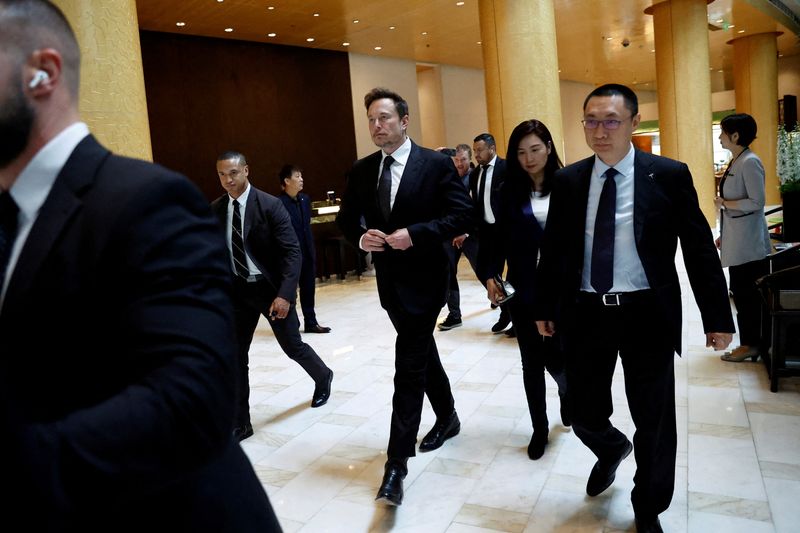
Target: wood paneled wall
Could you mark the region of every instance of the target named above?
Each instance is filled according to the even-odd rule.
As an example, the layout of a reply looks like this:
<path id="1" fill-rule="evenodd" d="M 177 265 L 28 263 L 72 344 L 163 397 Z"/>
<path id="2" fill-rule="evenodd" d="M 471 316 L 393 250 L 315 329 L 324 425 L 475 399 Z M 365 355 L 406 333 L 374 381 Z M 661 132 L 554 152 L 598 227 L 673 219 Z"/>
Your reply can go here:
<path id="1" fill-rule="evenodd" d="M 314 200 L 323 200 L 327 190 L 335 190 L 338 197 L 343 193 L 346 174 L 356 157 L 349 65 L 346 53 L 250 42 L 142 31 L 141 43 L 154 161 L 182 173 L 195 182 L 210 200 L 223 193 L 216 174 L 215 163 L 217 155 L 227 150 L 237 150 L 248 158 L 251 184 L 274 195 L 280 192 L 277 174 L 282 164 L 293 163 L 303 168 L 304 190 Z"/>

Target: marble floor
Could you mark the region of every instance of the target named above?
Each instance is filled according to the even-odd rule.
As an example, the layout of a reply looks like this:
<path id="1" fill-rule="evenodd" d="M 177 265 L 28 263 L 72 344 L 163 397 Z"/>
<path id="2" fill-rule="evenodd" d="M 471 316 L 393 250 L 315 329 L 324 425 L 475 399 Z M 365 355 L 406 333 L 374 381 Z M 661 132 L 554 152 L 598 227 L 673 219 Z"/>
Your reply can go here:
<path id="1" fill-rule="evenodd" d="M 611 532 L 634 531 L 630 493 L 635 466 L 633 455 L 624 461 L 611 488 L 595 499 L 585 495 L 585 483 L 595 458 L 560 420 L 555 383 L 548 377 L 548 412 L 551 423 L 550 442 L 543 458 L 534 462 L 525 455 L 531 429 L 524 396 L 517 340 L 489 332 L 499 313 L 490 309 L 483 291 L 463 259 L 459 270 L 464 326 L 434 335 L 451 382 L 463 430 L 440 449 L 410 459 L 403 506 L 392 509 L 373 501 L 382 476 L 390 420 L 393 370 L 394 330 L 378 302 L 374 276 L 318 284 L 316 309 L 320 322 L 334 329 L 329 335 L 303 335 L 335 372 L 331 400 L 319 410 L 308 407 L 314 386 L 299 366 L 283 355 L 263 318 L 251 348 L 251 411 L 255 435 L 242 443 L 266 489 L 285 532 L 374 532 L 391 531 L 465 533 L 490 532 Z M 800 377 L 781 379 L 779 393 L 771 393 L 763 363 L 722 363 L 717 353 L 705 348 L 701 322 L 684 273 L 684 357 L 676 358 L 678 449 L 674 499 L 661 520 L 665 532 L 786 533 L 800 531 Z M 619 364 L 613 385 L 614 424 L 631 437 L 633 432 Z M 426 400 L 419 436 L 431 428 L 435 418 Z"/>

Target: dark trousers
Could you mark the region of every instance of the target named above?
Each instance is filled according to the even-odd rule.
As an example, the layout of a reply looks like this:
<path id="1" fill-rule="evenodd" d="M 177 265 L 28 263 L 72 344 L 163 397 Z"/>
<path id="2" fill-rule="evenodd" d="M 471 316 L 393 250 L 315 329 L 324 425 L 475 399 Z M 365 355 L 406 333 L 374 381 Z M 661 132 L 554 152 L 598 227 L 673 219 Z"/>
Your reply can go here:
<path id="1" fill-rule="evenodd" d="M 274 291 L 266 281 L 248 283 L 240 278 L 234 280 L 234 295 L 233 299 L 235 316 L 238 360 L 236 428 L 250 423 L 249 406 L 249 348 L 261 314 L 267 317 L 268 310 L 275 297 Z M 281 320 L 268 320 L 274 335 L 285 354 L 295 361 L 305 370 L 315 383 L 324 383 L 328 377 L 330 370 L 311 347 L 302 341 L 299 329 L 300 323 L 293 303 L 286 318 Z"/>
<path id="2" fill-rule="evenodd" d="M 315 286 L 316 282 L 315 269 L 313 258 L 304 252 L 299 280 L 299 296 L 304 323 L 306 327 L 317 325 L 317 321 L 315 311 Z"/>
<path id="3" fill-rule="evenodd" d="M 768 259 L 763 259 L 729 267 L 730 287 L 737 313 L 737 320 L 740 344 L 752 347 L 759 347 L 761 340 L 761 298 L 755 282 L 759 278 L 768 274 Z"/>
<path id="4" fill-rule="evenodd" d="M 544 373 L 545 368 L 557 383 L 560 402 L 567 402 L 567 386 L 564 359 L 558 344 L 558 340 L 550 337 L 544 337 L 538 333 L 534 320 L 526 311 L 524 305 L 512 299 L 507 305 L 510 309 L 521 357 L 523 376 L 523 382 L 533 430 L 549 432 L 549 424 L 546 411 L 546 385 Z"/>
<path id="5" fill-rule="evenodd" d="M 427 395 L 437 419 L 446 418 L 454 411 L 454 402 L 448 378 L 441 363 L 433 335 L 438 311 L 421 314 L 411 314 L 401 309 L 395 308 L 387 311 L 397 333 L 396 343 L 393 409 L 387 455 L 391 458 L 403 458 L 415 456 L 415 446 L 420 423 L 423 401 L 423 397 Z"/>
<path id="6" fill-rule="evenodd" d="M 466 256 L 474 273 L 478 276 L 477 261 L 477 240 L 471 236 L 465 239 L 461 248 L 457 248 L 452 245 L 452 241 L 448 241 L 444 242 L 444 247 L 448 258 L 450 269 L 450 277 L 447 300 L 448 316 L 455 319 L 461 319 L 460 300 L 460 291 L 457 278 L 457 269 L 462 253 Z M 485 280 L 478 280 L 482 282 Z"/>
<path id="7" fill-rule="evenodd" d="M 656 515 L 667 509 L 672 497 L 674 486 L 677 436 L 676 429 L 674 371 L 674 354 L 669 321 L 655 297 L 651 296 L 630 304 L 609 308 L 599 303 L 577 303 L 574 319 L 565 335 L 565 358 L 574 432 L 602 463 L 609 463 L 619 457 L 625 446 L 626 436 L 611 424 L 610 417 L 613 411 L 611 385 L 618 353 L 623 366 L 626 394 L 631 415 L 636 429 L 633 438 L 635 458 L 637 467 L 631 499 L 635 513 L 644 516 Z"/>

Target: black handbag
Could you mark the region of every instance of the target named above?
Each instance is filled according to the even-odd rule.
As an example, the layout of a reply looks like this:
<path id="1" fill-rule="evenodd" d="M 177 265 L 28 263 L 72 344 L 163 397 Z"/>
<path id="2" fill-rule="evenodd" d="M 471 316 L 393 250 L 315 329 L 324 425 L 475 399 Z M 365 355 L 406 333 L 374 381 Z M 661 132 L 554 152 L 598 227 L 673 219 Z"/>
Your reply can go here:
<path id="1" fill-rule="evenodd" d="M 505 280 L 499 275 L 494 275 L 494 280 L 502 295 L 496 300 L 498 304 L 502 304 L 506 302 L 514 296 L 515 290 L 511 283 Z"/>

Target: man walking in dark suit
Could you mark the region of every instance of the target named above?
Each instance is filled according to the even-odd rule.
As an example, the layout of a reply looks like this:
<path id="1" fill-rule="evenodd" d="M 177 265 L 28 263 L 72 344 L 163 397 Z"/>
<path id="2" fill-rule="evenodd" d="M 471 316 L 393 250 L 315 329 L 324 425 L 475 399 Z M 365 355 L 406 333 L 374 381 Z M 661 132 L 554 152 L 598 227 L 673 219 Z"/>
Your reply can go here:
<path id="1" fill-rule="evenodd" d="M 78 115 L 80 51 L 73 32 L 60 10 L 46 0 L 0 0 L 0 305 L 0 461 L 6 488 L 0 507 L 3 519 L 28 531 L 144 531 L 155 528 L 168 531 L 243 532 L 281 531 L 253 467 L 231 434 L 233 411 L 233 329 L 229 271 L 224 243 L 205 199 L 187 179 L 158 165 L 113 155 L 96 141 Z"/>
<path id="2" fill-rule="evenodd" d="M 299 242 L 302 262 L 299 280 L 299 294 L 305 327 L 304 333 L 329 333 L 332 328 L 321 326 L 317 320 L 315 310 L 315 291 L 316 279 L 315 268 L 316 258 L 314 240 L 311 228 L 311 201 L 308 195 L 301 192 L 304 184 L 301 168 L 293 165 L 284 165 L 279 172 L 279 182 L 284 192 L 278 196 L 290 216 L 292 224 Z"/>
<path id="3" fill-rule="evenodd" d="M 678 240 L 706 333 L 706 345 L 720 351 L 729 344 L 734 330 L 725 281 L 708 224 L 700 209 L 688 167 L 683 163 L 635 150 L 630 139 L 640 120 L 636 94 L 626 86 L 610 84 L 592 90 L 584 104 L 585 138 L 595 155 L 564 168 L 556 174 L 537 278 L 543 280 L 541 298 L 536 310 L 537 325 L 542 335 L 552 335 L 557 326 L 564 344 L 574 432 L 598 457 L 585 488 L 588 496 L 597 496 L 613 483 L 618 465 L 634 450 L 637 468 L 631 497 L 638 531 L 661 532 L 658 515 L 667 509 L 673 495 L 677 441 L 674 390 L 674 352 L 681 352 L 681 297 L 675 257 Z M 611 383 L 618 353 L 622 362 L 629 408 L 636 430 L 632 442 L 609 422 L 612 411 Z"/>
<path id="4" fill-rule="evenodd" d="M 216 167 L 221 184 L 227 193 L 214 201 L 211 206 L 225 232 L 230 252 L 230 265 L 233 272 L 233 291 L 238 361 L 239 366 L 236 422 L 234 433 L 241 440 L 253 435 L 249 412 L 249 348 L 260 317 L 262 313 L 268 320 L 276 339 L 284 352 L 307 372 L 316 384 L 310 407 L 320 407 L 326 403 L 330 395 L 333 373 L 310 346 L 302 341 L 295 305 L 298 279 L 301 267 L 300 249 L 288 213 L 277 198 L 251 186 L 248 179 L 249 169 L 244 155 L 230 150 L 217 157 Z"/>
<path id="5" fill-rule="evenodd" d="M 400 506 L 403 496 L 402 480 L 407 475 L 407 459 L 415 455 L 415 445 L 421 417 L 423 398 L 426 393 L 436 415 L 436 423 L 420 444 L 420 452 L 436 449 L 461 430 L 449 382 L 441 363 L 433 335 L 438 313 L 444 304 L 448 285 L 448 262 L 443 246 L 444 241 L 464 233 L 471 222 L 472 205 L 450 157 L 418 146 L 409 139 L 406 132 L 409 119 L 407 102 L 389 89 L 375 88 L 364 97 L 372 142 L 382 149 L 356 162 L 352 168 L 337 220 L 346 238 L 361 249 L 373 253 L 380 301 L 397 331 L 392 422 L 384 477 L 376 499 Z"/>
<path id="6" fill-rule="evenodd" d="M 475 205 L 477 222 L 477 233 L 478 249 L 482 245 L 487 246 L 494 240 L 503 237 L 496 234 L 497 230 L 495 212 L 499 207 L 500 195 L 505 173 L 505 161 L 496 154 L 496 141 L 490 133 L 483 133 L 475 137 L 473 147 L 478 165 L 470 174 L 469 183 L 470 192 Z M 510 314 L 506 306 L 500 305 L 501 312 L 497 323 L 492 326 L 492 332 L 497 333 L 504 332 L 511 322 Z M 482 284 L 486 287 L 489 265 L 481 263 L 481 257 L 487 255 L 478 253 L 477 270 L 478 277 Z"/>

